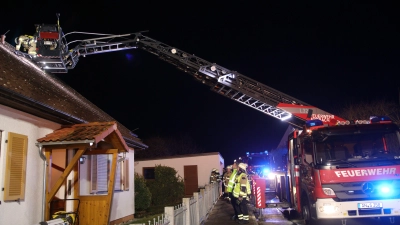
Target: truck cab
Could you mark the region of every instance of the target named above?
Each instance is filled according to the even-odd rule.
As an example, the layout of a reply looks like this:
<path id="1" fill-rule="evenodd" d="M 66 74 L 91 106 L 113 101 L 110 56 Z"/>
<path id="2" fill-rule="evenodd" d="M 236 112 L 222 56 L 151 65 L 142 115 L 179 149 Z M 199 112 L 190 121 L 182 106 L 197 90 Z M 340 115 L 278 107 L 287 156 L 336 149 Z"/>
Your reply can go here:
<path id="1" fill-rule="evenodd" d="M 343 224 L 348 219 L 372 217 L 386 217 L 392 221 L 400 215 L 400 138 L 399 127 L 384 117 L 374 118 L 368 124 L 351 122 L 335 126 L 327 126 L 316 120 L 307 122 L 305 129 L 296 131 L 289 137 L 289 159 L 288 163 L 291 201 L 294 208 L 302 214 L 305 221 L 309 224 L 318 219 L 341 219 Z"/>

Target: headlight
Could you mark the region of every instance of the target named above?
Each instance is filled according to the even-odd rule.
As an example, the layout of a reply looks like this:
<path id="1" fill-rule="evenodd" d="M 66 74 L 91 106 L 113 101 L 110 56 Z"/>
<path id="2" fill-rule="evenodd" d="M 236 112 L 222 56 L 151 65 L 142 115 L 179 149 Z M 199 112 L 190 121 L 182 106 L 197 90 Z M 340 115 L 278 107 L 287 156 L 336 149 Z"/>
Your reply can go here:
<path id="1" fill-rule="evenodd" d="M 269 179 L 271 179 L 275 178 L 275 174 L 273 173 L 269 173 L 268 176 Z"/>
<path id="2" fill-rule="evenodd" d="M 324 194 L 332 196 L 336 195 L 335 194 L 335 192 L 330 188 L 322 188 L 322 189 L 324 193 Z"/>
<path id="3" fill-rule="evenodd" d="M 338 211 L 338 207 L 330 204 L 328 203 L 324 204 L 324 205 L 319 207 L 319 211 L 321 212 L 328 213 L 326 214 L 334 213 Z"/>

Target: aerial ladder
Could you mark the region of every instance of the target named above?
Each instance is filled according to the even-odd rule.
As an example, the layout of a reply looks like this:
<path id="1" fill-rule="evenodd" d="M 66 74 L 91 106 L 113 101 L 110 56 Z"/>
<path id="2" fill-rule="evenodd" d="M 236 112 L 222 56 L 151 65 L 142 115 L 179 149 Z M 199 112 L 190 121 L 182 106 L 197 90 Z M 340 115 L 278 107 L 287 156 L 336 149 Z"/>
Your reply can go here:
<path id="1" fill-rule="evenodd" d="M 133 49 L 142 49 L 157 56 L 161 59 L 175 66 L 179 69 L 193 76 L 197 80 L 211 87 L 211 90 L 231 99 L 241 103 L 264 113 L 268 115 L 287 122 L 295 127 L 302 128 L 306 120 L 313 119 L 319 119 L 328 124 L 344 123 L 345 120 L 288 95 L 248 77 L 236 71 L 230 70 L 226 68 L 158 41 L 146 36 L 141 32 L 116 35 L 79 32 L 72 32 L 64 34 L 57 19 L 57 24 L 35 24 L 36 32 L 33 36 L 23 35 L 16 39 L 16 54 L 29 58 L 33 61 L 42 69 L 51 73 L 66 73 L 70 70 L 75 68 L 81 56 Z M 73 34 L 86 35 L 96 35 L 96 38 L 92 38 L 67 42 L 66 37 Z M 75 45 L 72 49 L 69 45 Z"/>

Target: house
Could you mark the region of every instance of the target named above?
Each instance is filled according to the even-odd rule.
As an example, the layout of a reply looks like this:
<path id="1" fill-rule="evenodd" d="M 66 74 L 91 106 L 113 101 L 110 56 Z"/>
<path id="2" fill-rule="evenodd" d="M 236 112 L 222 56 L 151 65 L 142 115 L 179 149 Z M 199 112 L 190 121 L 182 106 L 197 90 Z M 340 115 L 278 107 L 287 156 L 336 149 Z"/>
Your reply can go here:
<path id="1" fill-rule="evenodd" d="M 15 48 L 7 43 L 0 43 L 0 182 L 2 189 L 0 196 L 0 224 L 37 224 L 41 221 L 50 219 L 50 214 L 58 210 L 70 211 L 79 215 L 80 225 L 103 224 L 115 224 L 132 219 L 135 212 L 134 205 L 134 150 L 148 148 L 139 138 L 128 129 L 54 76 L 41 71 L 30 61 L 14 54 Z"/>
<path id="2" fill-rule="evenodd" d="M 154 169 L 156 165 L 166 166 L 174 168 L 179 176 L 183 178 L 185 185 L 185 195 L 192 195 L 193 193 L 198 191 L 199 187 L 203 187 L 210 182 L 210 175 L 213 168 L 218 169 L 221 175 L 224 167 L 224 160 L 219 152 L 210 152 L 212 153 L 193 154 L 181 155 L 158 158 L 151 159 L 135 160 L 135 172 L 139 174 L 144 176 L 145 179 L 154 179 Z"/>

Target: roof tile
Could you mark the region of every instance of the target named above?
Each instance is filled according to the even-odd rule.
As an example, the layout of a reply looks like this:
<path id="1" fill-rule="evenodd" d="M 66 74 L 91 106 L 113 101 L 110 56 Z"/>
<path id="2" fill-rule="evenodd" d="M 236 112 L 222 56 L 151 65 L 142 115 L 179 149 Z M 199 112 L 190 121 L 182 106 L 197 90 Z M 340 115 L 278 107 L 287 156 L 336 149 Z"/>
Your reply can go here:
<path id="1" fill-rule="evenodd" d="M 101 139 L 109 134 L 109 131 L 111 128 L 113 132 L 116 124 L 115 120 L 112 122 L 95 122 L 83 124 L 76 124 L 68 127 L 64 127 L 54 131 L 54 132 L 49 134 L 44 137 L 36 140 L 41 143 L 44 142 L 49 142 L 72 141 L 95 140 Z"/>

